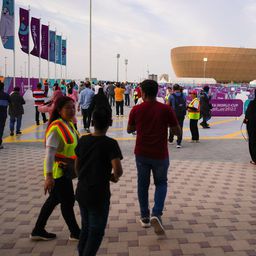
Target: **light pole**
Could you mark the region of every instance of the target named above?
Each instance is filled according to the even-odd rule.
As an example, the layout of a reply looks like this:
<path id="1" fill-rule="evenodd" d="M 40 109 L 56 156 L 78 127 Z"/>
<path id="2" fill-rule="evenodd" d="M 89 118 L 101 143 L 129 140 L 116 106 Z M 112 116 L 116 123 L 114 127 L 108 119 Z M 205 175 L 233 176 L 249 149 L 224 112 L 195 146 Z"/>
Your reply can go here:
<path id="1" fill-rule="evenodd" d="M 27 69 L 26 68 L 27 62 L 25 60 L 24 65 L 24 76 L 26 79 L 27 75 Z"/>
<path id="2" fill-rule="evenodd" d="M 89 24 L 90 22 L 89 28 L 90 26 L 89 31 L 89 80 L 91 83 L 92 73 L 92 0 L 90 0 L 90 20 Z"/>
<path id="3" fill-rule="evenodd" d="M 206 84 L 205 78 L 206 68 L 206 64 L 208 60 L 208 58 L 206 57 L 203 58 L 204 66 L 204 81 Z"/>
<path id="4" fill-rule="evenodd" d="M 116 57 L 117 57 L 117 82 L 119 82 L 119 62 L 120 54 L 118 53 Z"/>
<path id="5" fill-rule="evenodd" d="M 127 83 L 127 71 L 128 59 L 125 59 L 125 80 Z"/>
<path id="6" fill-rule="evenodd" d="M 5 79 L 7 75 L 7 57 L 5 57 Z"/>

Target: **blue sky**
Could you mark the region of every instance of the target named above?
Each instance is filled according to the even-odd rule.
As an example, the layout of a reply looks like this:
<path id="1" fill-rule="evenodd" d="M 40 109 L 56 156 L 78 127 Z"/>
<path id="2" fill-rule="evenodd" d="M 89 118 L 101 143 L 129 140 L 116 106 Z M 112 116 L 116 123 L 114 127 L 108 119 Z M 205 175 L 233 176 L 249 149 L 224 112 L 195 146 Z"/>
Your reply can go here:
<path id="1" fill-rule="evenodd" d="M 93 63 L 92 74 L 94 78 L 116 80 L 116 54 L 120 52 L 120 79 L 125 80 L 125 69 L 124 60 L 128 58 L 128 80 L 139 80 L 146 77 L 147 69 L 152 73 L 157 74 L 168 73 L 173 80 L 175 76 L 170 63 L 170 49 L 177 46 L 196 45 L 243 47 L 255 48 L 256 43 L 256 0 L 250 0 L 129 0 L 92 0 L 93 8 Z M 68 38 L 68 73 L 70 77 L 82 79 L 88 77 L 89 69 L 89 0 L 75 0 L 71 1 L 61 0 L 16 0 L 16 20 L 18 20 L 18 8 L 30 5 L 31 11 L 31 16 L 42 18 L 42 23 L 46 24 L 50 22 L 51 29 L 57 28 L 57 32 L 62 34 Z M 20 44 L 16 38 L 17 57 L 16 74 L 24 73 L 27 56 L 19 50 Z M 3 73 L 4 65 L 4 56 L 8 56 L 8 73 L 12 75 L 12 56 L 10 51 L 4 50 L 1 44 L 0 49 L 0 73 Z M 38 76 L 38 58 L 31 57 L 32 67 L 31 72 L 34 76 Z M 47 63 L 42 60 L 42 75 L 47 77 Z M 54 76 L 54 65 L 50 64 L 51 76 Z M 56 72 L 60 75 L 59 65 Z"/>

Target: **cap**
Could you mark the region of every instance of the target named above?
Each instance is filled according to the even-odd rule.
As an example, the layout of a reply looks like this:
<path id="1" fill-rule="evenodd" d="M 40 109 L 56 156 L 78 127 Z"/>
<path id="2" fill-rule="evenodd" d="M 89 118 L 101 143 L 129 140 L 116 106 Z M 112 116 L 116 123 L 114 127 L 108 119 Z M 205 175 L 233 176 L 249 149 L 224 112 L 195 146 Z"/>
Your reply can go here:
<path id="1" fill-rule="evenodd" d="M 197 95 L 197 91 L 195 90 L 193 90 L 188 93 L 191 94 Z"/>

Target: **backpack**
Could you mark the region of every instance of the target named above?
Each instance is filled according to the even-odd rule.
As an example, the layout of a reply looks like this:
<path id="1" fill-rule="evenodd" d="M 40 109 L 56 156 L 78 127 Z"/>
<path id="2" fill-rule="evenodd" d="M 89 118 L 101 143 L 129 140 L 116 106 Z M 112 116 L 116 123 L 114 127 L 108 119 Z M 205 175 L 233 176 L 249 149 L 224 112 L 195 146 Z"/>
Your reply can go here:
<path id="1" fill-rule="evenodd" d="M 174 94 L 171 95 L 174 97 L 175 105 L 174 111 L 175 111 L 177 117 L 181 117 L 186 115 L 186 102 L 182 93 L 180 96 L 178 96 Z"/>

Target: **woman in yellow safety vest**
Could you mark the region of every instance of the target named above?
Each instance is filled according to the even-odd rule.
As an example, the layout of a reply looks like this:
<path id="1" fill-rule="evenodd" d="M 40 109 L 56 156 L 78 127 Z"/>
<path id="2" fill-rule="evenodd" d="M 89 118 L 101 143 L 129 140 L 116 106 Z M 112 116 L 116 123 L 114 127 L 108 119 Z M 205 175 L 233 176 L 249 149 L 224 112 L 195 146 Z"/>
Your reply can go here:
<path id="1" fill-rule="evenodd" d="M 72 172 L 74 169 L 74 161 L 76 157 L 75 153 L 75 149 L 78 139 L 78 134 L 72 122 L 75 115 L 75 103 L 70 97 L 62 96 L 56 102 L 48 124 L 45 136 L 46 154 L 44 165 L 44 172 L 45 180 L 44 187 L 45 195 L 48 191 L 49 196 L 42 207 L 34 228 L 30 236 L 31 240 L 51 240 L 56 238 L 56 234 L 50 233 L 45 230 L 45 227 L 48 219 L 56 206 L 59 204 L 61 205 L 61 212 L 70 232 L 69 240 L 79 240 L 80 229 L 77 223 L 73 209 L 75 200 L 72 179 Z"/>
<path id="2" fill-rule="evenodd" d="M 198 125 L 198 121 L 200 118 L 200 103 L 197 97 L 197 92 L 194 90 L 190 92 L 191 98 L 192 96 L 192 100 L 189 104 L 187 108 L 188 110 L 188 116 L 190 120 L 190 129 L 192 137 L 191 142 L 199 142 L 199 136 Z"/>

